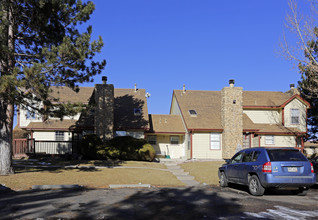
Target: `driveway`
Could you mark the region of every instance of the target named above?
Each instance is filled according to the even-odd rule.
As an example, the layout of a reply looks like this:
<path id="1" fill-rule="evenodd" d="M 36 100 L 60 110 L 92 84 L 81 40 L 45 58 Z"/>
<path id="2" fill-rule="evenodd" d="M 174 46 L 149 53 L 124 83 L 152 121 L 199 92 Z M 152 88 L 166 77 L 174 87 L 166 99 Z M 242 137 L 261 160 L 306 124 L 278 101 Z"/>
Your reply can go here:
<path id="1" fill-rule="evenodd" d="M 249 195 L 245 189 L 236 187 L 230 188 L 225 188 L 205 186 L 198 186 L 196 187 L 170 188 L 122 189 L 100 189 L 96 190 L 82 189 L 38 191 L 29 191 L 13 192 L 0 194 L 0 219 L 34 219 L 38 218 L 51 219 L 161 219 L 237 219 L 241 218 L 248 219 L 318 219 L 318 188 L 310 189 L 307 196 L 302 197 L 293 195 L 288 191 L 269 193 L 261 197 L 256 197 Z"/>

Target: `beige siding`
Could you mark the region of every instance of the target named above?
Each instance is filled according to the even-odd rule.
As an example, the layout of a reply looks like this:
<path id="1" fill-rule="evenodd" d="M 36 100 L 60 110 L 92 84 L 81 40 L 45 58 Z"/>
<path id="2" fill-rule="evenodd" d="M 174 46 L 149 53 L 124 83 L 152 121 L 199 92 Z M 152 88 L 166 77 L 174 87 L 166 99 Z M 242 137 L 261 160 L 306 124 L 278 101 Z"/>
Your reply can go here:
<path id="1" fill-rule="evenodd" d="M 261 147 L 296 147 L 296 141 L 294 136 L 274 136 L 274 143 L 273 145 L 265 144 L 265 135 L 261 136 L 261 139 L 260 144 L 261 142 Z"/>
<path id="2" fill-rule="evenodd" d="M 153 146 L 156 151 L 157 154 L 168 155 L 171 157 L 169 158 L 175 159 L 184 158 L 185 156 L 185 149 L 184 140 L 183 136 L 179 136 L 179 144 L 170 144 L 170 135 L 157 135 L 157 144 Z"/>
<path id="3" fill-rule="evenodd" d="M 253 137 L 252 140 L 252 146 L 250 147 L 259 147 L 259 137 L 257 136 L 258 137 Z"/>
<path id="4" fill-rule="evenodd" d="M 29 126 L 27 125 L 31 122 L 42 122 L 42 118 L 39 115 L 35 114 L 35 119 L 27 119 L 27 110 L 23 109 L 18 110 L 20 111 L 20 119 L 19 123 L 21 127 L 24 127 Z"/>
<path id="5" fill-rule="evenodd" d="M 200 159 L 222 159 L 222 148 L 221 146 L 221 150 L 211 150 L 210 147 L 210 137 L 211 133 L 193 133 L 192 139 L 193 143 L 192 145 L 193 151 L 193 155 L 192 153 L 193 158 Z M 222 142 L 221 145 L 222 147 Z"/>
<path id="6" fill-rule="evenodd" d="M 282 122 L 281 118 L 281 114 L 280 111 L 276 110 L 244 110 L 243 113 L 245 113 L 254 123 L 271 124 L 278 124 Z"/>
<path id="7" fill-rule="evenodd" d="M 284 113 L 285 126 L 288 127 L 296 127 L 302 131 L 302 132 L 306 132 L 306 106 L 301 102 L 297 99 L 295 97 L 295 99 L 286 105 Z M 291 124 L 291 109 L 299 109 L 300 119 L 300 123 L 296 125 L 295 124 Z"/>
<path id="8" fill-rule="evenodd" d="M 35 151 L 39 153 L 54 154 L 64 154 L 68 152 L 70 152 L 71 154 L 72 144 L 70 143 L 36 143 L 35 146 Z M 33 138 L 37 141 L 43 140 L 44 141 L 55 141 L 55 132 L 34 132 L 33 134 Z M 70 132 L 64 132 L 64 141 L 71 141 L 72 139 L 71 135 L 72 136 Z"/>

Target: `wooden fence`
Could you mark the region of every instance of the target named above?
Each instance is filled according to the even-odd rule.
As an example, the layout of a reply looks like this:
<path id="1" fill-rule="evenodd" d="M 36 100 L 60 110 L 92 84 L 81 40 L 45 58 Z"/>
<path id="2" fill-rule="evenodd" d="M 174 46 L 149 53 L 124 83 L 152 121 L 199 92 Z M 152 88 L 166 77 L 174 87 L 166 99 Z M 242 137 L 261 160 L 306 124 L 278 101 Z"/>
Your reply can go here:
<path id="1" fill-rule="evenodd" d="M 23 139 L 14 139 L 13 142 L 13 156 L 15 157 L 19 157 L 27 155 L 34 154 L 35 155 L 40 153 L 43 154 L 61 155 L 66 154 L 71 154 L 76 151 L 77 147 L 77 142 L 67 141 L 51 141 L 45 140 Z"/>

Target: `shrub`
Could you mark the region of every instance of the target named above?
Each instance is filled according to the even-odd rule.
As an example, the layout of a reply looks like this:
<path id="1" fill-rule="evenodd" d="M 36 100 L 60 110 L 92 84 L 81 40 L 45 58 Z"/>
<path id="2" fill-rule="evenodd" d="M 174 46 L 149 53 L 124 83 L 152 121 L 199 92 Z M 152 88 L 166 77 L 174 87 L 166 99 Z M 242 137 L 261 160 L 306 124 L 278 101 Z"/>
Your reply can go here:
<path id="1" fill-rule="evenodd" d="M 86 135 L 82 138 L 79 149 L 79 153 L 83 155 L 83 158 L 88 159 L 103 159 L 103 154 L 100 152 L 103 148 L 103 143 L 102 141 L 97 135 L 93 134 L 88 134 L 90 135 Z"/>
<path id="2" fill-rule="evenodd" d="M 153 146 L 148 143 L 146 144 L 144 144 L 142 148 L 138 150 L 139 159 L 142 160 L 147 161 L 151 161 L 149 162 L 153 161 L 156 155 Z"/>
<path id="3" fill-rule="evenodd" d="M 113 159 L 128 160 L 143 160 L 152 161 L 154 157 L 155 152 L 153 148 L 150 144 L 147 144 L 147 141 L 143 139 L 136 139 L 130 136 L 118 136 L 120 137 L 116 137 L 111 140 L 107 142 L 104 154 L 106 156 Z"/>

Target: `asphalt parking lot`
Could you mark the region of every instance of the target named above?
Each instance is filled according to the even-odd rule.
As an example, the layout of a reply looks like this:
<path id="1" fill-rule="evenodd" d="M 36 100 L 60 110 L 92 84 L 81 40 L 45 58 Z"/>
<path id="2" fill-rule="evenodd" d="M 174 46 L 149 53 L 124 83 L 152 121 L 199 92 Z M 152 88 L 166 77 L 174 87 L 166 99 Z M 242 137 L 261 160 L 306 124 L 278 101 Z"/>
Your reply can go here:
<path id="1" fill-rule="evenodd" d="M 206 186 L 198 186 L 196 187 L 166 188 L 141 188 L 105 189 L 74 189 L 35 191 L 36 190 L 4 193 L 0 194 L 0 219 L 259 219 L 318 219 L 318 187 L 311 188 L 307 196 L 295 196 L 289 191 L 270 192 L 260 197 L 251 196 L 244 187 L 236 186 L 225 188 Z"/>

